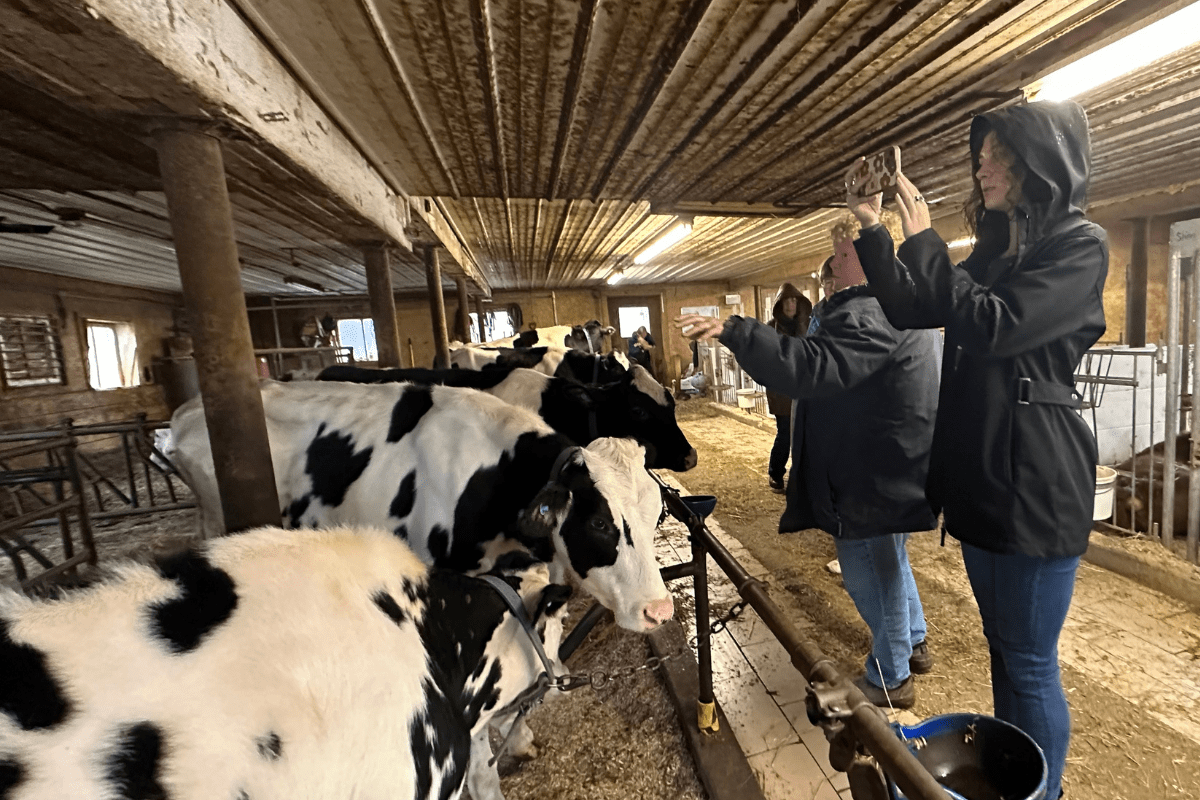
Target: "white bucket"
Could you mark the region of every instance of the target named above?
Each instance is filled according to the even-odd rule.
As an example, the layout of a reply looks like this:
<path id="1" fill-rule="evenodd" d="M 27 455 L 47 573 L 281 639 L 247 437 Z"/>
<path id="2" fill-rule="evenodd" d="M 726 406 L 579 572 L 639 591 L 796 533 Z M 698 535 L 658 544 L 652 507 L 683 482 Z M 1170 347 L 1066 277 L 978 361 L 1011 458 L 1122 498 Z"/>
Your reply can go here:
<path id="1" fill-rule="evenodd" d="M 1117 475 L 1115 470 L 1107 466 L 1097 465 L 1096 470 L 1096 481 L 1093 520 L 1105 520 L 1111 518 L 1113 511 L 1114 486 Z"/>
<path id="2" fill-rule="evenodd" d="M 738 389 L 736 392 L 739 409 L 752 409 L 755 405 L 755 399 L 762 395 L 753 389 Z"/>

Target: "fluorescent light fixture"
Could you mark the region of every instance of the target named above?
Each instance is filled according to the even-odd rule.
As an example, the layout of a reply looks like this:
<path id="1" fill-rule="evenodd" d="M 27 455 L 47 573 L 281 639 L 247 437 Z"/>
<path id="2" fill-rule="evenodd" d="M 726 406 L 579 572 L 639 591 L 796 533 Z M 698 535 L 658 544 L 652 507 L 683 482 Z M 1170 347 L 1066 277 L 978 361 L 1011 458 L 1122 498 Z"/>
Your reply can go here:
<path id="1" fill-rule="evenodd" d="M 617 270 L 612 273 L 607 279 L 607 285 L 614 285 L 621 281 L 624 276 L 624 272 L 621 270 Z"/>
<path id="2" fill-rule="evenodd" d="M 692 231 L 692 220 L 688 218 L 679 218 L 675 225 L 669 228 L 633 258 L 635 264 L 644 264 L 683 239 Z"/>
<path id="3" fill-rule="evenodd" d="M 974 245 L 976 241 L 975 237 L 966 237 L 951 241 L 947 245 L 948 249 L 956 249 Z"/>
<path id="4" fill-rule="evenodd" d="M 1030 99 L 1058 101 L 1072 98 L 1102 84 L 1134 71 L 1200 40 L 1200 1 L 1179 10 L 1048 75 L 1026 88 L 1026 95 Z"/>

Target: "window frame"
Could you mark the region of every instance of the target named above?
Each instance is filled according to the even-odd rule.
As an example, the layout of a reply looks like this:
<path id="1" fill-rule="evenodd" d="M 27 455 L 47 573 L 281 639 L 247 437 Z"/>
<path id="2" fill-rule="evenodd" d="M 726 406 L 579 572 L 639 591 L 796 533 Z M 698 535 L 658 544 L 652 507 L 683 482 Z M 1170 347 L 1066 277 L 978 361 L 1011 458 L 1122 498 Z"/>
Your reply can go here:
<path id="1" fill-rule="evenodd" d="M 53 317 L 42 314 L 1 314 L 0 319 L 0 387 L 6 390 L 67 385 L 61 336 Z M 13 377 L 18 372 L 26 373 L 26 377 Z M 41 362 L 31 367 L 30 362 Z"/>

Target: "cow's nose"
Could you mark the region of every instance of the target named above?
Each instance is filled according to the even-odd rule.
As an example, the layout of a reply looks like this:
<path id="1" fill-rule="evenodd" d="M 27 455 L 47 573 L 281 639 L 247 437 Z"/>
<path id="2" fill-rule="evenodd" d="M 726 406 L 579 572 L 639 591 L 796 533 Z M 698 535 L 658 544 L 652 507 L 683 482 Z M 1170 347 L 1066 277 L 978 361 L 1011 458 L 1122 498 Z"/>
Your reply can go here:
<path id="1" fill-rule="evenodd" d="M 643 615 L 647 624 L 648 629 L 655 628 L 671 619 L 673 615 L 673 599 L 668 595 L 667 597 L 650 602 L 643 610 Z"/>
<path id="2" fill-rule="evenodd" d="M 696 449 L 692 448 L 684 459 L 684 464 L 683 471 L 687 471 L 695 467 L 698 462 L 698 455 Z"/>

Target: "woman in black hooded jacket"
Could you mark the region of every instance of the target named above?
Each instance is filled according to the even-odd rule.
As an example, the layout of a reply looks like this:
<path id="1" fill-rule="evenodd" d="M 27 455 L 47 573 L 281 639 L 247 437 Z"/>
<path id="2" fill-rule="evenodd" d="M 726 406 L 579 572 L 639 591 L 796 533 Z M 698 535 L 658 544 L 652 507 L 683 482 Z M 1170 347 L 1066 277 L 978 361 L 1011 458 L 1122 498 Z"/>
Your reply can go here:
<path id="1" fill-rule="evenodd" d="M 1083 215 L 1090 168 L 1089 132 L 1082 107 L 1069 102 L 1017 106 L 982 115 L 971 123 L 970 144 L 976 191 L 969 213 L 978 238 L 970 256 L 958 266 L 951 262 L 945 243 L 931 227 L 927 204 L 911 181 L 900 177 L 897 198 L 907 240 L 896 253 L 885 229 L 877 224 L 881 197 L 859 198 L 848 184 L 848 204 L 864 227 L 855 245 L 870 284 L 891 323 L 899 329 L 945 327 L 945 354 L 927 489 L 932 509 L 942 512 L 945 531 L 962 542 L 964 562 L 979 606 L 991 656 L 995 715 L 1028 732 L 1044 750 L 1050 770 L 1046 798 L 1058 798 L 1070 733 L 1069 711 L 1059 675 L 1057 643 L 1073 591 L 1075 572 L 1091 531 L 1097 453 L 1093 435 L 1075 410 L 1081 406 L 1072 377 L 1083 355 L 1105 330 L 1102 296 L 1108 261 L 1106 235 Z"/>
<path id="2" fill-rule="evenodd" d="M 766 396 L 769 410 L 776 420 L 777 433 L 769 456 L 768 475 L 770 488 L 777 493 L 783 493 L 785 489 L 784 477 L 791 447 L 791 430 L 792 400 L 787 395 L 767 389 Z M 794 337 L 807 335 L 813 307 L 811 302 L 791 282 L 784 282 L 780 289 L 772 311 L 772 320 L 768 325 L 780 334 Z"/>

